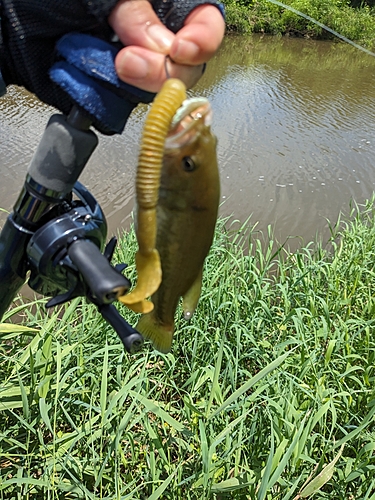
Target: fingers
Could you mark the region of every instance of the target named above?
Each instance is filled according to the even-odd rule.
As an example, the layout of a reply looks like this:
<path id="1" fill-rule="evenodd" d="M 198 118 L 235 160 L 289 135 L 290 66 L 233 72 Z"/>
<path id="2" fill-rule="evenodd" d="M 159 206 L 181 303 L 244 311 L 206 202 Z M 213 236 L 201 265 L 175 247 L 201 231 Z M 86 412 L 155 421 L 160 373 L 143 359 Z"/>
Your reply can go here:
<path id="1" fill-rule="evenodd" d="M 158 92 L 166 78 L 170 77 L 177 78 L 183 81 L 188 89 L 196 84 L 203 72 L 203 65 L 196 66 L 192 66 L 177 64 L 170 61 L 166 61 L 166 56 L 140 47 L 132 46 L 134 47 L 124 48 L 117 56 L 115 62 L 116 70 L 120 79 L 136 87 L 152 92 Z"/>
<path id="2" fill-rule="evenodd" d="M 125 47 L 118 54 L 115 61 L 116 70 L 120 78 L 127 83 L 152 92 L 158 92 L 167 77 L 165 69 L 165 56 L 169 54 L 175 63 L 168 66 L 169 76 L 179 78 L 189 87 L 193 86 L 199 79 L 202 73 L 202 64 L 210 59 L 219 47 L 224 34 L 225 24 L 220 12 L 216 7 L 208 5 L 199 6 L 190 13 L 185 22 L 185 26 L 175 35 L 164 26 L 157 17 L 150 3 L 146 0 L 121 0 L 112 12 L 109 18 L 109 22 Z"/>
<path id="3" fill-rule="evenodd" d="M 216 7 L 209 5 L 202 5 L 193 10 L 186 19 L 184 27 L 177 33 L 174 40 L 169 54 L 174 61 L 180 63 L 193 65 L 205 63 L 213 56 L 219 47 L 223 38 L 225 29 L 225 22 L 220 12 Z"/>
<path id="4" fill-rule="evenodd" d="M 109 23 L 122 42 L 126 46 L 139 46 L 157 52 L 168 54 L 172 45 L 175 35 L 164 26 L 157 17 L 148 0 L 121 0 L 112 11 L 108 19 Z"/>

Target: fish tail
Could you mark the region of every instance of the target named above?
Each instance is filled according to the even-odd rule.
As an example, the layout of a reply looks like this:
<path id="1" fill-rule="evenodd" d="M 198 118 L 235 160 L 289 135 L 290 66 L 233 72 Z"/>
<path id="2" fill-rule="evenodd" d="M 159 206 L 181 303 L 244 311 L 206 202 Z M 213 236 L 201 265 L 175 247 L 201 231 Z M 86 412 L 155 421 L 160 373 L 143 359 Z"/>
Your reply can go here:
<path id="1" fill-rule="evenodd" d="M 174 324 L 170 325 L 170 326 L 162 324 L 156 319 L 152 311 L 151 313 L 143 315 L 139 320 L 137 324 L 136 329 L 147 339 L 151 341 L 155 349 L 162 353 L 166 354 L 170 352 L 173 336 L 174 328 Z"/>

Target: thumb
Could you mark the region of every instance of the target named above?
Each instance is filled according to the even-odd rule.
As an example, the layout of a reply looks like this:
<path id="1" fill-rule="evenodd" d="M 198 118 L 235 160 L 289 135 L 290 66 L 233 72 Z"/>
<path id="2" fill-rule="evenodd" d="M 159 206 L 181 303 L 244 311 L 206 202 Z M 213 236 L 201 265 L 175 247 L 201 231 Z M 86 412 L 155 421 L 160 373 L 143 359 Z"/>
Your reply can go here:
<path id="1" fill-rule="evenodd" d="M 121 0 L 112 11 L 108 19 L 109 23 L 119 38 L 122 43 L 126 46 L 136 45 L 159 53 L 168 54 L 176 36 L 161 23 L 148 0 Z"/>

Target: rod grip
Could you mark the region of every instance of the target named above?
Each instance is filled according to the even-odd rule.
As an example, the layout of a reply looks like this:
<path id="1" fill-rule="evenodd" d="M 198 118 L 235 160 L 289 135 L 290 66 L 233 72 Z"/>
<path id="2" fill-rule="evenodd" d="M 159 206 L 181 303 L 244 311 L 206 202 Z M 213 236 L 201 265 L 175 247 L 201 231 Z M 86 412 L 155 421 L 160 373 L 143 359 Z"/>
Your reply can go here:
<path id="1" fill-rule="evenodd" d="M 29 165 L 28 172 L 32 179 L 45 188 L 60 193 L 69 193 L 73 188 L 89 158 L 98 144 L 98 139 L 94 132 L 90 130 L 83 130 L 76 128 L 68 122 L 64 115 L 55 114 L 50 119 L 44 132 L 41 140 Z"/>

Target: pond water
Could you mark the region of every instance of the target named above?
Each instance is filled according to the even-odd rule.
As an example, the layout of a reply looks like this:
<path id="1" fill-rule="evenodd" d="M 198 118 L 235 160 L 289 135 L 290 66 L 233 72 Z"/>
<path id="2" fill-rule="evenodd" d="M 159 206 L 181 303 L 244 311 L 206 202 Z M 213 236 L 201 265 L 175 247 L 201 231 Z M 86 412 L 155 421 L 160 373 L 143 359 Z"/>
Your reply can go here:
<path id="1" fill-rule="evenodd" d="M 222 200 L 221 213 L 243 221 L 251 215 L 251 223 L 264 232 L 269 224 L 273 225 L 276 237 L 281 243 L 290 235 L 305 243 L 315 238 L 316 234 L 327 235 L 328 220 L 335 222 L 341 210 L 347 214 L 351 200 L 361 203 L 372 196 L 375 186 L 375 85 L 375 58 L 344 44 L 289 38 L 228 36 L 200 82 L 190 94 L 208 96 L 214 111 L 213 129 L 218 138 L 218 153 L 222 183 Z M 139 140 L 147 108 L 141 105 L 133 113 L 122 136 L 108 137 L 100 136 L 100 143 L 80 179 L 98 199 L 107 216 L 110 233 L 129 226 L 134 200 L 134 182 Z M 0 206 L 10 211 L 23 182 L 28 164 L 52 110 L 23 90 L 13 87 L 0 102 L 1 121 L 0 132 L 1 163 Z"/>

